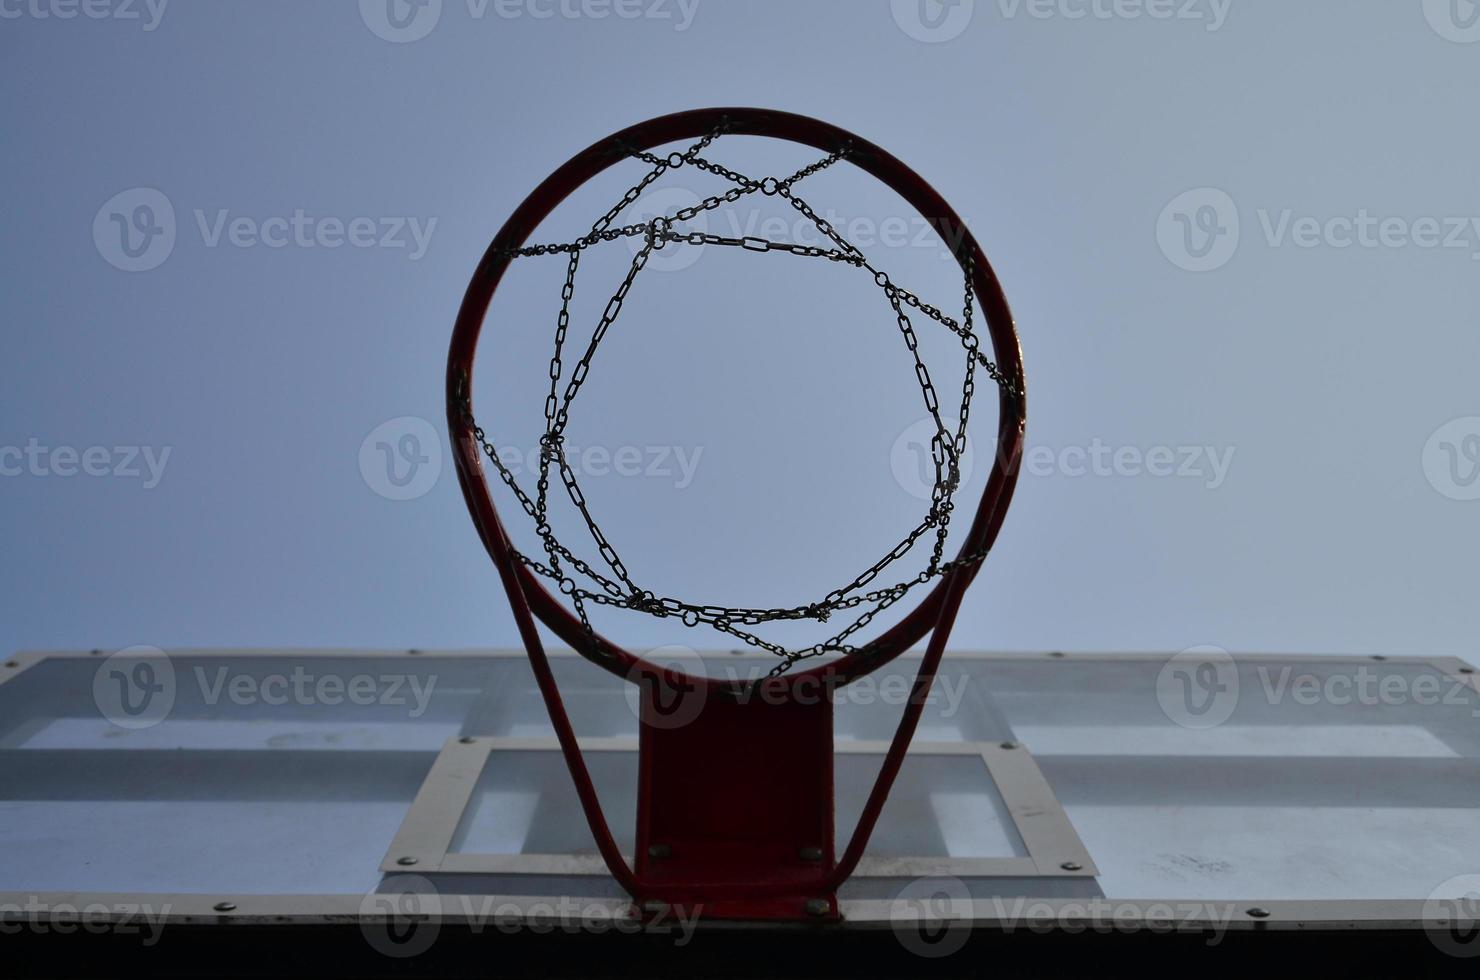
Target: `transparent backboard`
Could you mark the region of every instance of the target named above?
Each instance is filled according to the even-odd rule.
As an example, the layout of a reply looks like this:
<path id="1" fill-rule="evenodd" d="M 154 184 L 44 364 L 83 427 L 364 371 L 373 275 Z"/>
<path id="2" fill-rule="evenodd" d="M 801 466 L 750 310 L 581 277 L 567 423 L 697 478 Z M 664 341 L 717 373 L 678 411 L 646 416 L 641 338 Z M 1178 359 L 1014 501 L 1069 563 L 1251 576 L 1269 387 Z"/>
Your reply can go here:
<path id="1" fill-rule="evenodd" d="M 975 900 L 1015 896 L 1213 903 L 1297 919 L 1384 917 L 1473 891 L 1480 869 L 1480 699 L 1471 667 L 1455 659 L 1232 657 L 1212 649 L 1170 656 L 950 655 L 944 663 L 907 762 L 858 874 L 840 892 L 845 916 L 866 920 L 874 902 L 934 888 L 943 879 Z M 568 895 L 623 900 L 597 855 L 522 653 L 141 651 L 19 655 L 3 667 L 0 698 L 0 897 L 41 894 L 194 896 L 201 906 L 328 908 L 381 890 L 408 871 L 446 892 L 515 896 Z M 619 844 L 631 853 L 636 795 L 636 700 L 620 680 L 568 654 L 554 666 Z M 917 665 L 910 656 L 835 695 L 837 835 L 850 834 Z M 721 653 L 702 658 L 711 675 L 755 676 L 770 661 Z"/>

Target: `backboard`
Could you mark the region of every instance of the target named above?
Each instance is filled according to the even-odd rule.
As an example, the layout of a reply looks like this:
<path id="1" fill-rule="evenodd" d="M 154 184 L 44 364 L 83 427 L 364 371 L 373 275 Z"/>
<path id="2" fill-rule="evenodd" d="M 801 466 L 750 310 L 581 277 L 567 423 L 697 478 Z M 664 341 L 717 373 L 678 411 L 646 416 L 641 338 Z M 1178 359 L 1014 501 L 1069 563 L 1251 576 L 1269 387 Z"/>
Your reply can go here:
<path id="1" fill-rule="evenodd" d="M 449 949 L 510 949 L 524 935 L 545 959 L 626 931 L 671 948 L 737 934 L 735 924 L 707 923 L 702 908 L 635 909 L 595 853 L 523 652 L 133 650 L 18 654 L 0 673 L 0 917 L 6 922 L 85 922 L 129 950 L 150 939 L 185 956 L 205 929 L 240 937 L 268 927 L 306 938 L 338 928 L 374 969 L 407 970 Z M 1480 695 L 1472 667 L 1454 659 L 1233 656 L 1209 647 L 1171 655 L 951 654 L 934 683 L 921 725 L 863 863 L 839 892 L 840 921 L 774 928 L 775 936 L 856 936 L 921 971 L 954 969 L 982 937 L 1149 936 L 1217 945 L 1279 935 L 1404 936 L 1429 956 L 1480 954 L 1473 921 L 1480 888 Z M 567 653 L 551 658 L 599 792 L 622 847 L 632 848 L 638 721 L 635 688 Z M 838 836 L 855 822 L 915 670 L 914 655 L 832 693 Z M 721 652 L 703 655 L 665 651 L 715 679 L 760 676 L 769 659 Z"/>

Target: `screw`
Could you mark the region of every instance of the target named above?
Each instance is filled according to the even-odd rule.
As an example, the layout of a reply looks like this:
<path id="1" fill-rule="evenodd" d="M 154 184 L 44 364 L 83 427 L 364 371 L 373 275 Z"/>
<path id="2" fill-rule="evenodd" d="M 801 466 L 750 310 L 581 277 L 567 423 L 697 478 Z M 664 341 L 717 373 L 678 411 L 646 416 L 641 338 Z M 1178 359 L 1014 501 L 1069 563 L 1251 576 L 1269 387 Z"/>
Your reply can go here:
<path id="1" fill-rule="evenodd" d="M 1370 658 L 1375 661 L 1384 661 L 1388 659 L 1385 655 L 1374 655 Z"/>
<path id="2" fill-rule="evenodd" d="M 1005 741 L 999 744 L 1002 749 L 1011 750 L 1015 749 L 1018 747 L 1017 743 L 1009 741 Z"/>
<path id="3" fill-rule="evenodd" d="M 215 904 L 213 907 L 214 910 L 220 912 L 228 912 L 236 910 L 237 906 L 234 902 L 224 901 Z"/>
<path id="4" fill-rule="evenodd" d="M 1083 869 L 1082 864 L 1072 861 L 1066 861 L 1060 864 L 1060 868 L 1066 871 L 1076 872 Z"/>
<path id="5" fill-rule="evenodd" d="M 93 649 L 89 651 L 91 656 L 98 656 L 102 654 L 102 649 Z"/>
<path id="6" fill-rule="evenodd" d="M 1049 653 L 1049 656 L 1055 658 L 1062 658 L 1066 655 L 1060 651 L 1054 651 Z"/>
<path id="7" fill-rule="evenodd" d="M 1475 668 L 1467 666 L 1459 667 L 1459 673 L 1464 674 L 1471 674 L 1475 673 Z"/>
<path id="8" fill-rule="evenodd" d="M 824 854 L 822 847 L 810 846 L 799 849 L 799 857 L 803 860 L 811 862 L 822 861 Z"/>
<path id="9" fill-rule="evenodd" d="M 1261 907 L 1253 907 L 1246 910 L 1246 914 L 1250 917 L 1259 919 L 1268 918 L 1271 914 L 1268 909 Z"/>
<path id="10" fill-rule="evenodd" d="M 805 910 L 807 914 L 816 917 L 826 916 L 831 913 L 832 909 L 831 903 L 825 899 L 816 898 L 807 900 L 805 904 Z"/>
<path id="11" fill-rule="evenodd" d="M 415 656 L 417 655 L 421 655 L 422 651 L 416 648 L 412 648 L 407 651 L 409 655 Z"/>
<path id="12" fill-rule="evenodd" d="M 460 744 L 473 744 L 476 740 L 470 736 L 463 736 L 458 739 Z"/>
<path id="13" fill-rule="evenodd" d="M 19 666 L 18 661 L 7 661 L 4 665 L 8 668 L 15 668 Z"/>
<path id="14" fill-rule="evenodd" d="M 404 856 L 397 859 L 397 864 L 403 866 L 412 866 L 418 864 L 418 859 L 410 856 Z"/>
<path id="15" fill-rule="evenodd" d="M 659 843 L 650 845 L 647 850 L 648 856 L 654 859 L 666 859 L 671 857 L 672 852 L 669 845 Z"/>

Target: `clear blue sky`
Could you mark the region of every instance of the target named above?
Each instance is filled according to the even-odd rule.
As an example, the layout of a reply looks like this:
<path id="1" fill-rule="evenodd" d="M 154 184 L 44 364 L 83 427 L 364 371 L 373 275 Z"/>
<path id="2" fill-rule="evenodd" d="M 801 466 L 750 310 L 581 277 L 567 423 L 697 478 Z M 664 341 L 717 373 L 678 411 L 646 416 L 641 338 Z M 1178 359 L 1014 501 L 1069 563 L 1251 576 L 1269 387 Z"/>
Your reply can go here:
<path id="1" fill-rule="evenodd" d="M 965 604 L 954 644 L 975 649 L 1178 650 L 1207 643 L 1236 650 L 1473 655 L 1475 560 L 1480 553 L 1480 186 L 1474 97 L 1480 77 L 1480 32 L 1459 4 L 1365 0 L 1129 2 L 979 0 L 974 5 L 757 0 L 445 0 L 417 10 L 400 0 L 96 3 L 97 19 L 51 0 L 0 0 L 4 343 L 0 414 L 0 648 L 247 646 L 502 646 L 517 639 L 494 573 L 476 541 L 447 458 L 441 384 L 447 337 L 467 278 L 488 240 L 525 193 L 571 153 L 623 125 L 668 111 L 720 103 L 771 106 L 826 118 L 896 151 L 958 207 L 994 260 L 1018 319 L 1028 373 L 1030 463 L 999 545 Z M 642 280 L 573 428 L 609 531 L 652 587 L 709 602 L 804 601 L 853 577 L 923 509 L 906 487 L 918 395 L 887 309 L 865 282 L 772 256 L 707 256 Z M 547 260 L 502 292 L 478 394 L 501 440 L 527 452 L 558 299 L 559 263 Z M 866 232 L 908 215 L 868 181 L 832 171 L 815 179 L 816 200 Z M 943 307 L 958 294 L 933 249 L 894 242 L 883 254 L 929 283 Z M 631 644 L 726 643 L 642 618 L 602 621 Z M 540 237 L 568 237 L 606 206 L 593 188 Z M 808 161 L 737 146 L 757 166 Z M 631 253 L 590 263 L 608 282 Z M 713 226 L 774 214 L 716 214 Z"/>

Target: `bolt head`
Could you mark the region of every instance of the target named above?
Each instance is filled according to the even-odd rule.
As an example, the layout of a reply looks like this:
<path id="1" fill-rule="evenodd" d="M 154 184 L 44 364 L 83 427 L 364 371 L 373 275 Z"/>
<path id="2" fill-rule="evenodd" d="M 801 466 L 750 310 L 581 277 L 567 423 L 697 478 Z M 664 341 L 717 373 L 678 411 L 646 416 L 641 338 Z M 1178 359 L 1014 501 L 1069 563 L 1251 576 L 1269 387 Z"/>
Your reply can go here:
<path id="1" fill-rule="evenodd" d="M 816 917 L 821 917 L 830 914 L 832 910 L 832 905 L 827 899 L 815 898 L 807 900 L 804 907 L 807 914 Z"/>
<path id="2" fill-rule="evenodd" d="M 215 904 L 213 907 L 214 910 L 220 912 L 228 912 L 236 910 L 237 906 L 234 902 L 224 901 Z"/>
<path id="3" fill-rule="evenodd" d="M 1072 861 L 1066 861 L 1060 864 L 1061 869 L 1068 871 L 1075 872 L 1083 870 L 1083 866 L 1081 863 Z"/>
<path id="4" fill-rule="evenodd" d="M 411 856 L 404 856 L 397 859 L 397 864 L 403 866 L 412 866 L 418 864 L 418 859 Z"/>
<path id="5" fill-rule="evenodd" d="M 1012 750 L 1018 748 L 1018 744 L 1010 741 L 1005 741 L 1000 744 L 1000 748 L 1007 750 Z"/>
<path id="6" fill-rule="evenodd" d="M 1268 909 L 1261 907 L 1252 907 L 1246 910 L 1246 914 L 1250 917 L 1259 919 L 1268 918 L 1271 914 Z"/>

